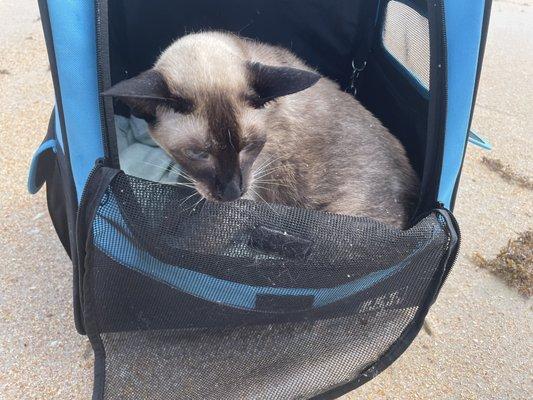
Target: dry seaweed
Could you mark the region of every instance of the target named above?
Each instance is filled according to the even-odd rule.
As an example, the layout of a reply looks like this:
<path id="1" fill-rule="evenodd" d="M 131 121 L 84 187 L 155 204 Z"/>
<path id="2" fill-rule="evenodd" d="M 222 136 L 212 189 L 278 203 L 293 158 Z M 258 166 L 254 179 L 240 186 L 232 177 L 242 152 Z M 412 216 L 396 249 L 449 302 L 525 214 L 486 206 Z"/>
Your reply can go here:
<path id="1" fill-rule="evenodd" d="M 520 234 L 517 239 L 509 240 L 507 246 L 503 248 L 495 258 L 488 261 L 478 253 L 474 254 L 474 261 L 479 267 L 487 269 L 504 280 L 508 285 L 516 288 L 519 292 L 528 297 L 533 296 L 533 231 L 529 230 Z"/>
<path id="2" fill-rule="evenodd" d="M 507 181 L 528 189 L 533 190 L 533 180 L 527 176 L 525 176 L 516 172 L 508 165 L 504 164 L 501 160 L 497 159 L 490 158 L 483 156 L 481 160 L 483 164 L 487 167 L 492 171 L 498 173 L 500 177 Z"/>

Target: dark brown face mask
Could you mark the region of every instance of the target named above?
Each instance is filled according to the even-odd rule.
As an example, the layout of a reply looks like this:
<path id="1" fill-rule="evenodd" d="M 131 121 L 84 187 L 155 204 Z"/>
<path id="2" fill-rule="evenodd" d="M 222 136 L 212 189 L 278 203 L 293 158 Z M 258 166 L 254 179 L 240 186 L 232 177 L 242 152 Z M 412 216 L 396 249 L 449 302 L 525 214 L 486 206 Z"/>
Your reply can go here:
<path id="1" fill-rule="evenodd" d="M 201 107 L 195 104 L 195 100 L 187 98 L 178 93 L 171 92 L 162 74 L 152 68 L 135 77 L 118 83 L 103 93 L 104 96 L 113 96 L 128 105 L 133 115 L 144 120 L 153 125 L 157 123 L 157 109 L 168 109 L 175 113 L 186 114 L 196 113 L 196 108 L 201 109 L 207 122 L 207 131 L 204 138 L 190 138 L 181 141 L 179 149 L 166 149 L 195 183 L 199 191 L 211 200 L 230 201 L 240 198 L 247 190 L 253 164 L 266 142 L 266 134 L 244 135 L 239 124 L 236 110 L 238 106 L 233 100 L 219 93 L 203 95 Z M 247 63 L 246 69 L 249 91 L 241 96 L 247 106 L 259 109 L 277 98 L 299 92 L 312 86 L 322 77 L 314 72 L 286 67 L 274 67 L 256 63 Z"/>

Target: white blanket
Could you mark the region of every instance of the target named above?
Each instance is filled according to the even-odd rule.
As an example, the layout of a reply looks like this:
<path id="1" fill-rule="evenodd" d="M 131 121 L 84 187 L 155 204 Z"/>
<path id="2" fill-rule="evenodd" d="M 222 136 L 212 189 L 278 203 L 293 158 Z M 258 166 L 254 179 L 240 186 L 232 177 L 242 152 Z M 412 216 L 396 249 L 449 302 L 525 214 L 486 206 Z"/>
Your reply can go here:
<path id="1" fill-rule="evenodd" d="M 117 144 L 121 169 L 128 174 L 148 180 L 165 183 L 174 183 L 178 180 L 179 168 L 177 164 L 153 141 L 148 132 L 148 127 L 145 121 L 134 117 L 128 118 L 121 116 L 115 116 L 115 123 L 117 135 Z"/>

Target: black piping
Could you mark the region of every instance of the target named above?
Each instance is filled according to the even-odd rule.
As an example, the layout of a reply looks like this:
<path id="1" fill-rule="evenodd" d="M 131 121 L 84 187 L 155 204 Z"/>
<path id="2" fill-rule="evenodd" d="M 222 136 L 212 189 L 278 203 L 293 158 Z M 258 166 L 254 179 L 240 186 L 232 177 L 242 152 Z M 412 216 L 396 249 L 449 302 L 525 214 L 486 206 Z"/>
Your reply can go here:
<path id="1" fill-rule="evenodd" d="M 415 215 L 421 214 L 435 207 L 438 199 L 438 187 L 442 170 L 443 152 L 446 128 L 447 102 L 448 93 L 447 88 L 447 59 L 446 52 L 447 46 L 443 0 L 436 0 L 428 4 L 428 14 L 430 37 L 430 93 L 428 117 L 428 126 L 426 151 L 421 188 L 420 200 Z"/>
<path id="2" fill-rule="evenodd" d="M 101 129 L 102 141 L 107 165 L 114 167 L 119 168 L 119 161 L 114 119 L 113 101 L 111 97 L 106 97 L 99 95 L 111 86 L 109 46 L 108 2 L 105 0 L 95 0 L 96 49 L 98 84 L 99 104 L 101 123 Z"/>

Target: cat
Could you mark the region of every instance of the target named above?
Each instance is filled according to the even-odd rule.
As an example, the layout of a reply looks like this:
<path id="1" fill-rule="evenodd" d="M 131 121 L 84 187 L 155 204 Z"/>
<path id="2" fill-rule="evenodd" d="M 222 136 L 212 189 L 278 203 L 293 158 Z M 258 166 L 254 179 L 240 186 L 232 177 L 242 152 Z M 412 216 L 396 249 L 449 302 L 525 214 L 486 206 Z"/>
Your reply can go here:
<path id="1" fill-rule="evenodd" d="M 350 94 L 342 91 L 339 85 L 315 71 L 288 50 L 223 32 L 207 31 L 183 36 L 170 45 L 160 56 L 154 67 L 133 78 L 118 83 L 102 94 L 120 99 L 130 107 L 132 114 L 148 121 L 151 137 L 179 164 L 187 178 L 200 195 L 211 201 L 231 201 L 242 198 L 349 215 L 370 217 L 400 228 L 406 228 L 417 199 L 419 182 L 402 145 L 381 123 Z"/>

